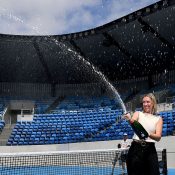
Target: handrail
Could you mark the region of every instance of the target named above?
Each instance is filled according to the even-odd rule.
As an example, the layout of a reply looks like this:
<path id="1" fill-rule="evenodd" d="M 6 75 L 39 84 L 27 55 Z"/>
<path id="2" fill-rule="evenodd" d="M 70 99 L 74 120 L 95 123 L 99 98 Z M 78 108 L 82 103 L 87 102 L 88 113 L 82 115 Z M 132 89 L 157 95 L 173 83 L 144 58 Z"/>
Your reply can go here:
<path id="1" fill-rule="evenodd" d="M 4 120 L 4 116 L 7 111 L 8 108 L 6 107 L 3 112 L 1 118 L 2 116 L 2 120 Z"/>

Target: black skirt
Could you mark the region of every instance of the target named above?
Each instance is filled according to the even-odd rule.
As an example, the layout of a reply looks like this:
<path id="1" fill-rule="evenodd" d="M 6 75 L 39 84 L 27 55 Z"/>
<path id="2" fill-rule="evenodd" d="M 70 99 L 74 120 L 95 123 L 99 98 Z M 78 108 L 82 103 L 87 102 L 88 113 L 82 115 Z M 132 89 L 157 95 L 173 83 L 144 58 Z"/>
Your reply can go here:
<path id="1" fill-rule="evenodd" d="M 127 164 L 127 169 L 128 175 L 160 175 L 159 168 L 158 158 L 154 143 L 150 143 L 146 142 L 144 143 L 133 141 L 130 148 L 128 153 L 126 162 Z"/>

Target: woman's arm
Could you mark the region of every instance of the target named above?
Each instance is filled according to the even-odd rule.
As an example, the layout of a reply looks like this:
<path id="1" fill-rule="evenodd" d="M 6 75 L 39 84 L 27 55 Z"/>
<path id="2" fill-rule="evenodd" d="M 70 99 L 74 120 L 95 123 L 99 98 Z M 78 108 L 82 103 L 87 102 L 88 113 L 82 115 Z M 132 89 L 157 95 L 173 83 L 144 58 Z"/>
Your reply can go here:
<path id="1" fill-rule="evenodd" d="M 162 130 L 163 122 L 162 118 L 160 118 L 156 126 L 156 130 L 155 133 L 150 133 L 149 136 L 150 138 L 156 140 L 156 141 L 160 141 L 160 140 L 162 136 Z"/>

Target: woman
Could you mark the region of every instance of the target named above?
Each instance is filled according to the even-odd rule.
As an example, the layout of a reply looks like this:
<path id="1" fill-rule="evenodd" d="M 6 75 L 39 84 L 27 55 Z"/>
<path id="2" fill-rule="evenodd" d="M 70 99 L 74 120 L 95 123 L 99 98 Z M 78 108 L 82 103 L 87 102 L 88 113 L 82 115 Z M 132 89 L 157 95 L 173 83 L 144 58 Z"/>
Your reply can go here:
<path id="1" fill-rule="evenodd" d="M 145 141 L 139 139 L 139 137 L 135 134 L 134 133 L 133 140 L 133 141 L 129 150 L 126 163 L 127 163 L 127 167 L 128 175 L 159 175 L 159 167 L 157 153 L 155 147 L 155 142 L 160 140 L 161 138 L 163 121 L 161 117 L 156 115 L 157 109 L 157 103 L 155 97 L 152 93 L 151 93 L 144 95 L 143 99 L 142 97 L 143 111 L 141 112 L 135 112 L 131 118 L 131 115 L 129 114 L 124 115 L 124 118 L 128 120 L 131 124 L 135 120 L 142 124 L 143 127 L 145 128 L 149 135 L 149 137 L 145 139 Z"/>

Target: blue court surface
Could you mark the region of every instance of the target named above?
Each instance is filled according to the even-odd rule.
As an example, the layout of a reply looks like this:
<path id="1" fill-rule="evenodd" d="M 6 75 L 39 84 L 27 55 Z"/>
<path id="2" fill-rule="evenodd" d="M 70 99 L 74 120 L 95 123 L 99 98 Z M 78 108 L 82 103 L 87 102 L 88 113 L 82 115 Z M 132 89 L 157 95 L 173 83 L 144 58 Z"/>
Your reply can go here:
<path id="1" fill-rule="evenodd" d="M 168 169 L 168 175 L 175 175 L 175 169 Z"/>
<path id="2" fill-rule="evenodd" d="M 0 168 L 0 174 L 3 175 L 34 175 L 32 174 L 39 175 L 92 175 L 90 174 L 96 175 L 100 175 L 98 174 L 104 175 L 102 174 L 111 175 L 112 173 L 112 169 L 108 167 L 101 167 L 96 168 L 83 166 L 79 167 L 73 166 L 65 166 L 60 167 L 56 166 L 46 166 L 34 167 L 30 166 L 32 167 L 6 167 Z M 122 174 L 120 168 L 115 168 L 113 172 L 114 175 L 118 175 Z M 168 175 L 175 175 L 175 169 L 168 169 Z"/>
<path id="3" fill-rule="evenodd" d="M 120 175 L 121 173 L 121 169 L 119 168 L 115 168 L 113 171 L 111 167 L 87 167 L 82 165 L 82 166 L 61 166 L 62 167 L 56 166 L 45 166 L 25 167 L 19 166 L 21 167 L 6 167 L 0 168 L 0 175 L 92 175 L 90 174 L 97 175 L 104 175 L 102 174 L 109 175 L 113 174 L 116 175 Z"/>

